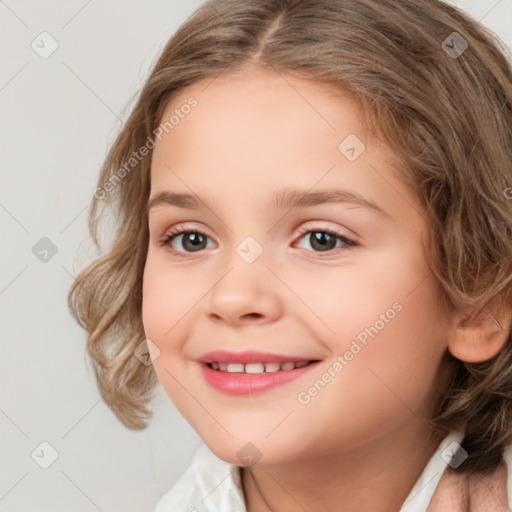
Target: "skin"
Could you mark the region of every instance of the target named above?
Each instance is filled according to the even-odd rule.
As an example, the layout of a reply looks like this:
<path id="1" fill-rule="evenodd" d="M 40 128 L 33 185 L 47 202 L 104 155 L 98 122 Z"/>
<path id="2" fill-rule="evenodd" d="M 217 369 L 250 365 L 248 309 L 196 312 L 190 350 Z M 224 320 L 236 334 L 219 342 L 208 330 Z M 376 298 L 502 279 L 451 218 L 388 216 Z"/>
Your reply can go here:
<path id="1" fill-rule="evenodd" d="M 385 146 L 363 137 L 358 104 L 332 88 L 285 75 L 252 70 L 194 84 L 166 105 L 165 120 L 192 95 L 199 105 L 155 145 L 152 162 L 150 198 L 165 190 L 199 195 L 209 206 L 195 211 L 162 203 L 149 211 L 149 244 L 143 282 L 143 320 L 155 371 L 168 396 L 214 454 L 227 462 L 244 466 L 236 453 L 250 441 L 262 455 L 256 464 L 241 471 L 247 511 L 265 510 L 294 511 L 398 511 L 445 434 L 435 433 L 426 423 L 441 397 L 447 377 L 447 354 L 450 349 L 460 357 L 483 358 L 501 349 L 502 342 L 485 318 L 479 317 L 480 324 L 461 325 L 462 316 L 439 313 L 440 290 L 419 243 L 429 229 L 416 197 L 394 175 L 394 157 Z M 322 360 L 320 367 L 297 380 L 251 396 L 229 396 L 207 385 L 195 360 L 206 352 L 218 349 L 231 351 L 258 350 Z M 390 214 L 391 220 L 359 205 L 337 203 L 279 209 L 271 206 L 272 193 L 284 186 L 315 191 L 334 188 L 354 191 L 372 200 Z M 308 389 L 346 351 L 359 333 L 373 324 L 397 302 L 403 307 L 307 405 L 298 402 L 297 393 Z M 172 227 L 182 223 L 184 231 L 198 229 L 209 236 L 203 249 L 195 252 L 186 235 L 175 237 L 172 247 L 184 256 L 174 254 L 160 242 Z M 314 246 L 311 235 L 297 230 L 304 225 L 312 232 L 333 229 L 359 243 L 349 247 L 339 240 L 327 254 Z M 339 151 L 338 146 L 350 134 L 356 134 L 367 147 L 353 163 Z M 249 234 L 264 250 L 254 262 L 248 265 L 235 250 Z M 489 331 L 489 342 L 479 350 L 482 329 Z M 465 353 L 468 338 L 474 341 Z"/>

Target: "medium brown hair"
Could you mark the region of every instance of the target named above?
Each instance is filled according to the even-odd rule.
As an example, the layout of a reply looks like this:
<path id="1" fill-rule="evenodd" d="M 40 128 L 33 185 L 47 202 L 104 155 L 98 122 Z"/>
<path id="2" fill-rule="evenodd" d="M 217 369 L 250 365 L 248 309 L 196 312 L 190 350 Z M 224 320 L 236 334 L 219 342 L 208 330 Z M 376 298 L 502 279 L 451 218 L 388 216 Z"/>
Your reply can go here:
<path id="1" fill-rule="evenodd" d="M 512 69 L 505 56 L 506 48 L 497 36 L 462 11 L 436 0 L 211 0 L 192 15 L 169 40 L 151 72 L 126 123 L 115 140 L 103 164 L 89 214 L 88 227 L 97 248 L 99 227 L 107 205 L 114 214 L 117 222 L 113 239 L 99 257 L 79 273 L 68 294 L 68 303 L 73 316 L 88 335 L 87 346 L 102 397 L 124 425 L 131 429 L 144 429 L 152 415 L 148 407 L 157 379 L 152 366 L 142 364 L 133 352 L 145 339 L 142 321 L 142 279 L 149 238 L 146 206 L 150 190 L 151 155 L 125 165 L 154 135 L 168 102 L 192 83 L 224 73 L 258 67 L 329 85 L 351 95 L 362 107 L 362 122 L 368 135 L 384 142 L 399 158 L 398 173 L 420 200 L 430 227 L 427 251 L 431 270 L 441 285 L 446 308 L 461 311 L 470 306 L 480 313 L 496 297 L 505 308 L 512 308 Z M 505 347 L 492 359 L 479 363 L 466 363 L 451 356 L 451 381 L 430 425 L 445 432 L 462 426 L 466 434 L 462 446 L 470 456 L 457 470 L 463 472 L 489 472 L 501 462 L 505 446 L 512 443 L 512 344 L 509 325 L 502 327 L 509 330 Z M 114 186 L 104 187 L 116 177 Z"/>

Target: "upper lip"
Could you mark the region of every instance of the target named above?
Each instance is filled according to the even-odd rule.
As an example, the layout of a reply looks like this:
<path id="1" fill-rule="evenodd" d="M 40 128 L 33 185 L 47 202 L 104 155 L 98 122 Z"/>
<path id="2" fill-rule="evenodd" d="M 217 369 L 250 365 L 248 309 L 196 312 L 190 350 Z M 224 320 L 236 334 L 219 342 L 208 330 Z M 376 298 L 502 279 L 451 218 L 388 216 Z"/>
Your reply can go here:
<path id="1" fill-rule="evenodd" d="M 287 355 L 255 351 L 231 352 L 223 350 L 216 350 L 204 354 L 196 360 L 199 362 L 206 363 L 216 362 L 227 363 L 232 363 L 281 362 L 317 361 L 316 359 L 292 355 Z"/>

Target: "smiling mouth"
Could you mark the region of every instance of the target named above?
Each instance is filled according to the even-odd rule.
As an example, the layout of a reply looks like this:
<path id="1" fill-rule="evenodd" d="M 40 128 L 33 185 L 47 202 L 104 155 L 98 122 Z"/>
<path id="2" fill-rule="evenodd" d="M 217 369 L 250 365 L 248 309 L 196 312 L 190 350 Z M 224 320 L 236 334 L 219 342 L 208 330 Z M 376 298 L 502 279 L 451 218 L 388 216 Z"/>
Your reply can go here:
<path id="1" fill-rule="evenodd" d="M 251 374 L 274 373 L 280 371 L 288 371 L 304 367 L 317 361 L 304 361 L 291 362 L 272 362 L 234 363 L 216 362 L 206 363 L 207 366 L 212 369 L 220 372 L 231 373 L 244 373 Z"/>
<path id="2" fill-rule="evenodd" d="M 321 361 L 304 359 L 287 361 L 281 356 L 283 360 L 279 361 L 262 354 L 258 356 L 270 358 L 266 360 L 258 360 L 256 353 L 250 356 L 246 354 L 244 359 L 253 359 L 248 362 L 241 362 L 230 355 L 231 361 L 215 361 L 215 357 L 205 361 L 199 361 L 203 376 L 207 383 L 217 390 L 232 396 L 251 395 L 270 390 L 276 387 L 293 381 L 309 373 L 321 363 Z M 224 353 L 224 359 L 228 358 Z"/>

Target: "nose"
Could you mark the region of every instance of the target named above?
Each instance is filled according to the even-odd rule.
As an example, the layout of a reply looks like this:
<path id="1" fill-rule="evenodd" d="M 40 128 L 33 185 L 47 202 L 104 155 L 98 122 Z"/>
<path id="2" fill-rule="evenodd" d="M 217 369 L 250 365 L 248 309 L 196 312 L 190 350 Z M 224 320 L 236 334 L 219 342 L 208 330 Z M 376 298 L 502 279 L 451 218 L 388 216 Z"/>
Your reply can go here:
<path id="1" fill-rule="evenodd" d="M 209 317 L 218 321 L 223 321 L 232 325 L 254 322 L 263 323 L 274 321 L 282 312 L 282 303 L 279 296 L 278 288 L 278 281 L 266 265 L 266 259 L 261 257 L 251 263 L 247 262 L 236 254 L 228 261 L 228 268 L 212 287 L 207 303 Z"/>

